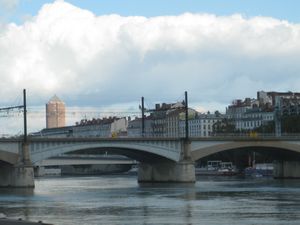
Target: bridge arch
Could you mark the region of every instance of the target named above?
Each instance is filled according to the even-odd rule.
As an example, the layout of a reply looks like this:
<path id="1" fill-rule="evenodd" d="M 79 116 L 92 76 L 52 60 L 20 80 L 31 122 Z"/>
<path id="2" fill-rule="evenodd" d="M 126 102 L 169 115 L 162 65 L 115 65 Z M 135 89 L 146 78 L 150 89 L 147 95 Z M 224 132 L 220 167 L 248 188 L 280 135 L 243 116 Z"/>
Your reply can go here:
<path id="1" fill-rule="evenodd" d="M 14 165 L 17 163 L 19 156 L 18 154 L 5 151 L 4 151 L 0 149 L 0 161 L 2 161 L 9 164 Z"/>
<path id="2" fill-rule="evenodd" d="M 34 164 L 45 159 L 52 157 L 57 156 L 61 154 L 73 152 L 85 152 L 83 151 L 92 152 L 112 152 L 129 157 L 136 160 L 141 161 L 145 160 L 146 161 L 158 159 L 162 159 L 176 162 L 179 161 L 180 153 L 180 148 L 169 148 L 162 146 L 156 147 L 150 144 L 144 143 L 132 143 L 127 141 L 123 142 L 93 142 L 71 143 L 63 142 L 56 145 L 48 145 L 44 143 L 30 145 L 31 159 L 32 163 Z"/>
<path id="3" fill-rule="evenodd" d="M 291 142 L 271 141 L 236 141 L 232 142 L 227 142 L 219 144 L 211 145 L 202 147 L 200 146 L 197 148 L 192 150 L 192 151 L 191 155 L 193 160 L 195 161 L 213 154 L 229 150 L 241 149 L 250 148 L 257 148 L 276 149 L 280 149 L 293 152 L 298 153 L 300 154 L 300 143 L 296 142 Z"/>

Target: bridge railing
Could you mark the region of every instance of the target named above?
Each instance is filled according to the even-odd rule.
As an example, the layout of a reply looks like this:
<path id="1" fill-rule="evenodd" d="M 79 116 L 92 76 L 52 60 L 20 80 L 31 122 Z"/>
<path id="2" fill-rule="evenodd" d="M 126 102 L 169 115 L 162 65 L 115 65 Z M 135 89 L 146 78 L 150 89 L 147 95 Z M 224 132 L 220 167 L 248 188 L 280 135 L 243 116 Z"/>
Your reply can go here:
<path id="1" fill-rule="evenodd" d="M 38 140 L 67 140 L 65 139 L 72 140 L 92 140 L 96 141 L 103 140 L 109 141 L 118 140 L 164 140 L 168 139 L 169 140 L 176 140 L 185 138 L 180 135 L 153 135 L 149 135 L 121 136 L 112 137 L 96 136 L 64 136 L 66 135 L 58 136 L 29 136 L 27 141 Z M 242 140 L 253 140 L 258 139 L 265 140 L 263 139 L 282 140 L 300 140 L 300 133 L 282 133 L 281 136 L 277 136 L 273 133 L 257 133 L 251 132 L 249 133 L 227 133 L 211 134 L 207 136 L 193 135 L 190 136 L 190 139 L 211 139 Z M 0 141 L 2 142 L 15 141 L 22 142 L 22 137 L 0 137 Z"/>
<path id="2" fill-rule="evenodd" d="M 300 133 L 283 133 L 279 136 L 273 133 L 261 133 L 252 132 L 248 133 L 227 133 L 217 134 L 213 134 L 210 136 L 207 137 L 233 137 L 250 138 L 274 138 L 278 139 L 283 138 L 300 138 Z"/>

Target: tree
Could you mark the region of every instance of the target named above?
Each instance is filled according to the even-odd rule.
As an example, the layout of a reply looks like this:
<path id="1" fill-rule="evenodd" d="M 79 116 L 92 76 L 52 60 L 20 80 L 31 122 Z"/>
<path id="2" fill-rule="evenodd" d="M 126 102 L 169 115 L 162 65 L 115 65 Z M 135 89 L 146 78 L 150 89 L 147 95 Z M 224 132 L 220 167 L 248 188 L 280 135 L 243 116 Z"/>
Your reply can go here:
<path id="1" fill-rule="evenodd" d="M 275 123 L 274 121 L 270 121 L 266 123 L 257 128 L 254 129 L 255 132 L 262 133 L 262 134 L 267 133 L 275 133 Z"/>
<path id="2" fill-rule="evenodd" d="M 285 133 L 300 133 L 300 115 L 286 115 L 281 118 L 282 127 L 282 132 Z"/>
<path id="3" fill-rule="evenodd" d="M 236 132 L 235 127 L 235 126 L 232 122 L 232 120 L 225 118 L 223 120 L 216 122 L 213 126 L 213 131 L 215 134 L 234 133 Z"/>

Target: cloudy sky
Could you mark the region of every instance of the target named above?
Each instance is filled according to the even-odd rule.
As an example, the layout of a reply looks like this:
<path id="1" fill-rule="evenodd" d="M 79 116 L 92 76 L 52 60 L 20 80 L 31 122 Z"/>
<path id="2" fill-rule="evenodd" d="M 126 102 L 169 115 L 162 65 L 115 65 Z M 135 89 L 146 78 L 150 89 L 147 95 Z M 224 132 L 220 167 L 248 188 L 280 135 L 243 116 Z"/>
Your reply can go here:
<path id="1" fill-rule="evenodd" d="M 147 106 L 151 107 L 158 102 L 171 102 L 183 99 L 184 90 L 188 91 L 190 104 L 201 111 L 216 110 L 225 111 L 225 107 L 235 98 L 255 97 L 258 90 L 273 91 L 300 91 L 300 15 L 297 11 L 300 6 L 300 1 L 294 0 L 275 1 L 271 0 L 209 0 L 153 0 L 149 1 L 127 0 L 101 0 L 97 1 L 61 0 L 54 1 L 46 0 L 0 0 L 0 107 L 10 105 L 21 99 L 22 89 L 26 87 L 28 94 L 28 105 L 43 109 L 43 105 L 56 93 L 70 107 L 84 107 L 89 109 L 138 110 L 138 102 L 141 96 L 145 97 Z"/>

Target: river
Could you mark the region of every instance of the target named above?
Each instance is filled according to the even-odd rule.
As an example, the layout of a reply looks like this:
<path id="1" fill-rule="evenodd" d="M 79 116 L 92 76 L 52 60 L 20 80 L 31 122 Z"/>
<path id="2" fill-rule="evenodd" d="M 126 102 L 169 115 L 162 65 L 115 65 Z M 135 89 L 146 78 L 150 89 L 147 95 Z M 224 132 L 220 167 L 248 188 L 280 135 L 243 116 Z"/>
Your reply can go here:
<path id="1" fill-rule="evenodd" d="M 36 186 L 34 190 L 10 189 L 0 189 L 0 212 L 11 218 L 21 218 L 36 221 L 40 220 L 57 225 L 85 225 L 101 224 L 105 225 L 162 224 L 206 225 L 217 224 L 227 225 L 240 224 L 258 225 L 267 224 L 274 225 L 289 224 L 300 225 L 300 180 L 252 179 L 199 177 L 194 186 L 184 185 L 138 185 L 135 176 L 115 175 L 113 176 L 87 177 L 62 177 L 37 179 L 35 182 Z"/>

